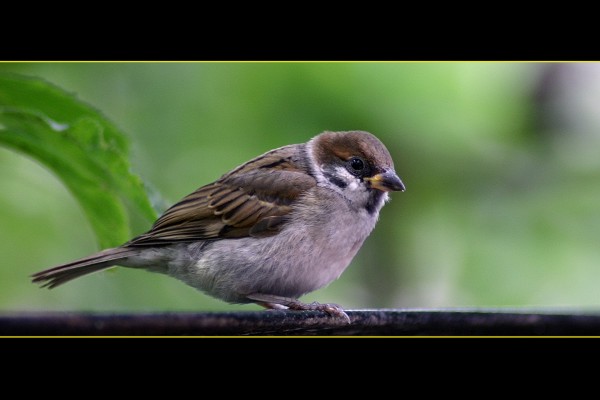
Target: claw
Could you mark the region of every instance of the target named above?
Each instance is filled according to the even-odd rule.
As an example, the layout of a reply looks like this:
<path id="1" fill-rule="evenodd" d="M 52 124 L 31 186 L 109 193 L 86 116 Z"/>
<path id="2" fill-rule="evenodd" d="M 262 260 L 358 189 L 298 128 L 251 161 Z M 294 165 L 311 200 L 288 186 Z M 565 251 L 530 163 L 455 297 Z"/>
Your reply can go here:
<path id="1" fill-rule="evenodd" d="M 352 323 L 349 317 L 341 306 L 336 304 L 330 303 L 322 303 L 314 302 L 310 304 L 306 304 L 300 303 L 300 305 L 295 306 L 291 306 L 288 308 L 295 310 L 308 310 L 321 311 L 326 313 L 334 317 L 344 318 L 348 324 Z"/>
<path id="2" fill-rule="evenodd" d="M 285 307 L 291 310 L 304 311 L 319 311 L 324 312 L 333 317 L 344 319 L 346 323 L 350 324 L 351 322 L 350 318 L 341 306 L 333 303 L 323 303 L 314 302 L 310 304 L 303 303 L 296 299 L 279 296 L 262 294 L 263 293 L 255 293 L 247 296 L 251 300 L 255 301 L 262 306 L 268 308 L 279 309 Z"/>

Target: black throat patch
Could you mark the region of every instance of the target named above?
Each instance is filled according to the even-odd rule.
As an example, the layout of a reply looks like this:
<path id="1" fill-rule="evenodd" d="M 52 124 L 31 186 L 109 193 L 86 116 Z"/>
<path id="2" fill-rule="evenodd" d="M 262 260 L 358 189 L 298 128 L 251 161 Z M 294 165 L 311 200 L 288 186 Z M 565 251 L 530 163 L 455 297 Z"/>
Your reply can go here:
<path id="1" fill-rule="evenodd" d="M 378 211 L 378 206 L 381 204 L 382 200 L 383 195 L 384 197 L 384 192 L 383 192 L 379 190 L 371 189 L 371 192 L 369 196 L 367 204 L 365 206 L 366 211 L 371 215 Z"/>

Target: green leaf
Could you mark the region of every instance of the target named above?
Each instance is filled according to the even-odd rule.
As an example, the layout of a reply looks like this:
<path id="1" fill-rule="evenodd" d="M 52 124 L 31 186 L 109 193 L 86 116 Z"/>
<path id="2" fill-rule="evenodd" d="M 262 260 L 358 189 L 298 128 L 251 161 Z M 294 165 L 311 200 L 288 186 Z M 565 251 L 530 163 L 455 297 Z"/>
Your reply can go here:
<path id="1" fill-rule="evenodd" d="M 0 144 L 24 153 L 38 161 L 54 172 L 79 201 L 95 232 L 99 244 L 102 248 L 118 246 L 131 238 L 129 223 L 132 212 L 138 213 L 151 222 L 156 218 L 156 213 L 149 200 L 141 179 L 130 171 L 128 141 L 125 135 L 98 111 L 61 89 L 41 79 L 9 74 L 0 74 Z M 40 198 L 40 208 L 45 205 Z"/>

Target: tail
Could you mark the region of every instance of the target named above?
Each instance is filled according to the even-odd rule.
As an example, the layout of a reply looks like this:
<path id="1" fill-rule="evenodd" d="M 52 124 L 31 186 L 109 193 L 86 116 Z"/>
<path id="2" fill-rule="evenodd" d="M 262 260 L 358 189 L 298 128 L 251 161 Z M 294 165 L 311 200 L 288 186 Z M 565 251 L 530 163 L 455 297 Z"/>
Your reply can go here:
<path id="1" fill-rule="evenodd" d="M 120 247 L 105 250 L 87 257 L 41 271 L 32 275 L 32 283 L 41 283 L 43 287 L 47 287 L 51 289 L 81 276 L 106 269 L 139 252 L 137 250 L 125 247 Z"/>

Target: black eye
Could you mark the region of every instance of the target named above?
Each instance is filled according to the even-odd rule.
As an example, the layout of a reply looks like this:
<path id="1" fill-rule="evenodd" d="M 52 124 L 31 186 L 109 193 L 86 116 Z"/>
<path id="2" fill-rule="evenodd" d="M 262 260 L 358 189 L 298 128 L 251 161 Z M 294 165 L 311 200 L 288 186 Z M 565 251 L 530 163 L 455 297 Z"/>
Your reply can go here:
<path id="1" fill-rule="evenodd" d="M 351 168 L 357 171 L 359 171 L 363 169 L 364 167 L 364 162 L 359 158 L 353 158 L 350 160 L 350 164 Z"/>
<path id="2" fill-rule="evenodd" d="M 361 158 L 357 157 L 352 157 L 348 162 L 348 170 L 353 174 L 358 175 L 362 175 L 366 167 L 365 163 Z"/>

